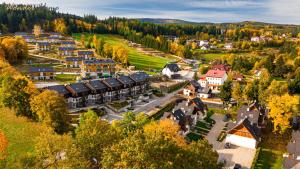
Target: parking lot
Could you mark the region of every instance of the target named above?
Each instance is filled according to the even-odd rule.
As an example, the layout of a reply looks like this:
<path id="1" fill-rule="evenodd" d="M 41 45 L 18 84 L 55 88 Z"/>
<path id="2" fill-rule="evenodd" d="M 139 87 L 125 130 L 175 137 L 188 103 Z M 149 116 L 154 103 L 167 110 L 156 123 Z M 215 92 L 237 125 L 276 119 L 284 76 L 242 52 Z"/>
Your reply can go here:
<path id="1" fill-rule="evenodd" d="M 237 164 L 241 164 L 243 169 L 250 169 L 255 155 L 256 150 L 254 149 L 245 148 L 232 145 L 229 149 L 224 149 L 225 141 L 221 142 L 217 142 L 217 138 L 224 127 L 226 123 L 224 122 L 223 121 L 223 115 L 218 114 L 214 114 L 212 117 L 216 122 L 215 126 L 213 127 L 206 137 L 210 144 L 212 144 L 214 149 L 218 152 L 219 156 L 219 161 L 227 160 L 226 161 L 225 169 L 226 168 L 233 168 L 234 164 L 239 163 Z"/>

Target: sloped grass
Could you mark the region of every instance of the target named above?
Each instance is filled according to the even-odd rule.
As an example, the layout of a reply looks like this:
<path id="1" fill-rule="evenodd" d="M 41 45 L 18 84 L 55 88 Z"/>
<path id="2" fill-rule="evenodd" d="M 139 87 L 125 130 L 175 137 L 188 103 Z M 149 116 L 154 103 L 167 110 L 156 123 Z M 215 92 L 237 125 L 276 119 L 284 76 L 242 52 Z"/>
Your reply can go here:
<path id="1" fill-rule="evenodd" d="M 8 150 L 7 164 L 8 168 L 14 168 L 15 159 L 16 160 L 25 155 L 28 153 L 33 152 L 34 148 L 34 141 L 37 136 L 43 131 L 43 127 L 38 123 L 30 121 L 27 119 L 23 117 L 16 117 L 14 112 L 6 108 L 0 108 L 0 130 L 4 133 L 8 140 L 9 141 Z"/>
<path id="2" fill-rule="evenodd" d="M 167 58 L 153 56 L 144 54 L 140 52 L 136 49 L 128 45 L 125 39 L 124 40 L 121 36 L 104 34 L 97 34 L 97 37 L 104 39 L 107 43 L 113 46 L 114 45 L 120 45 L 127 49 L 128 51 L 128 57 L 130 65 L 132 65 L 136 67 L 136 69 L 140 69 L 148 71 L 153 71 L 154 68 L 156 71 L 160 71 L 167 63 L 171 62 L 171 60 Z M 81 34 L 77 33 L 72 35 L 76 40 L 80 40 Z M 86 34 L 86 38 L 89 36 L 94 36 Z"/>

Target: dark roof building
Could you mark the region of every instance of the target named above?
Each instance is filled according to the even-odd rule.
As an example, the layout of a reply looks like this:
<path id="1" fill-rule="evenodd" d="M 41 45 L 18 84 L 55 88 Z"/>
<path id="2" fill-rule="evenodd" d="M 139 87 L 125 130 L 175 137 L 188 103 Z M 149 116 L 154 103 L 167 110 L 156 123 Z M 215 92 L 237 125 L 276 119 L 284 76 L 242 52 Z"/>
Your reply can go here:
<path id="1" fill-rule="evenodd" d="M 89 50 L 80 50 L 76 53 L 78 53 L 78 55 L 92 55 L 95 53 L 93 51 Z"/>
<path id="2" fill-rule="evenodd" d="M 127 76 L 121 75 L 121 77 L 120 75 L 118 79 L 124 86 L 125 87 L 130 87 L 134 85 L 135 83 L 135 81 L 131 79 L 131 78 Z"/>
<path id="3" fill-rule="evenodd" d="M 264 111 L 266 111 L 262 108 L 255 102 L 248 106 L 246 105 L 241 106 L 239 110 L 237 111 L 238 113 L 237 117 L 237 121 L 239 121 L 243 119 L 248 118 L 251 124 L 255 125 L 260 126 L 262 121 L 265 114 Z"/>
<path id="4" fill-rule="evenodd" d="M 284 168 L 287 169 L 299 169 L 300 167 L 300 131 L 293 131 L 291 140 L 290 141 L 287 146 L 287 154 L 284 154 Z"/>
<path id="5" fill-rule="evenodd" d="M 33 73 L 44 72 L 54 72 L 54 69 L 51 67 L 32 67 L 29 69 L 29 73 Z"/>
<path id="6" fill-rule="evenodd" d="M 149 80 L 149 75 L 147 73 L 143 72 L 138 72 L 131 74 L 129 77 L 137 83 L 140 83 L 145 82 Z"/>
<path id="7" fill-rule="evenodd" d="M 61 41 L 61 44 L 64 45 L 75 45 L 75 41 Z"/>
<path id="8" fill-rule="evenodd" d="M 116 79 L 114 78 L 108 78 L 104 80 L 103 79 L 103 83 L 104 83 L 110 88 L 113 90 L 114 90 L 118 89 L 123 88 L 123 84 Z"/>
<path id="9" fill-rule="evenodd" d="M 111 59 L 91 59 L 89 60 L 84 60 L 84 62 L 83 63 L 87 65 L 98 64 L 115 64 L 115 62 Z"/>
<path id="10" fill-rule="evenodd" d="M 96 91 L 101 93 L 102 92 L 108 91 L 108 89 L 109 89 L 107 85 L 104 84 L 106 83 L 104 83 L 100 80 L 93 80 L 89 82 L 89 83 L 94 90 L 96 90 Z"/>
<path id="11" fill-rule="evenodd" d="M 82 57 L 66 57 L 65 60 L 68 61 L 74 61 L 72 62 L 78 61 L 82 61 L 85 59 Z"/>
<path id="12" fill-rule="evenodd" d="M 54 86 L 50 86 L 45 88 L 45 89 L 52 90 L 57 92 L 65 97 L 70 97 L 71 95 L 71 94 L 66 88 L 64 85 L 56 85 Z"/>
<path id="13" fill-rule="evenodd" d="M 169 68 L 168 69 L 173 72 L 177 72 L 181 70 L 177 64 L 173 63 L 174 64 L 169 64 L 165 65 L 164 69 L 165 68 Z"/>
<path id="14" fill-rule="evenodd" d="M 58 50 L 61 51 L 74 51 L 75 49 L 75 47 L 59 47 Z"/>
<path id="15" fill-rule="evenodd" d="M 229 127 L 228 133 L 231 134 L 235 132 L 237 131 L 235 130 L 239 130 L 242 126 L 246 128 L 251 135 L 252 135 L 254 139 L 255 137 L 255 140 L 260 141 L 261 134 L 261 130 L 255 125 L 252 125 L 250 121 L 249 122 L 248 118 L 245 118 L 241 120 L 236 124 L 233 123 L 229 124 L 228 129 Z"/>
<path id="16" fill-rule="evenodd" d="M 67 90 L 68 90 L 72 93 L 73 97 L 83 96 L 87 96 L 90 92 L 91 90 L 83 83 L 74 83 L 66 86 Z"/>

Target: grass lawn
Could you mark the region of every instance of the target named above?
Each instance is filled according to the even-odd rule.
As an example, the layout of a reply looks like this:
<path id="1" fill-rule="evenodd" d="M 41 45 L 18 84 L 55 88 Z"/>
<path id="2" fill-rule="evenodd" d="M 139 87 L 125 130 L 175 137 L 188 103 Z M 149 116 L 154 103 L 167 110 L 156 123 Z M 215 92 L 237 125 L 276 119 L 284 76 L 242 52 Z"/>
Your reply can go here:
<path id="1" fill-rule="evenodd" d="M 269 126 L 268 128 L 263 130 L 263 136 L 262 141 L 259 146 L 261 147 L 261 151 L 258 157 L 258 159 L 255 165 L 254 169 L 283 169 L 283 159 L 282 155 L 286 150 L 286 146 L 289 140 L 291 135 L 290 132 L 286 132 L 285 134 L 281 135 L 272 133 L 272 131 Z"/>
<path id="2" fill-rule="evenodd" d="M 254 168 L 255 169 L 283 169 L 282 165 L 283 163 L 282 153 L 280 151 L 276 151 L 268 149 L 265 149 L 263 147 L 258 157 L 257 163 L 256 164 Z"/>
<path id="3" fill-rule="evenodd" d="M 76 81 L 76 79 L 77 75 L 69 74 L 58 74 L 55 76 L 55 80 L 59 81 L 60 82 L 68 83 L 72 83 Z"/>
<path id="4" fill-rule="evenodd" d="M 39 123 L 31 122 L 25 118 L 20 117 L 16 117 L 13 111 L 10 110 L 5 108 L 0 108 L 0 129 L 6 136 L 9 142 L 8 151 L 8 156 L 7 160 L 8 164 L 8 168 L 14 168 L 14 161 L 18 159 L 28 153 L 33 152 L 34 148 L 34 140 L 43 130 L 42 126 Z"/>
<path id="5" fill-rule="evenodd" d="M 111 45 L 120 45 L 127 49 L 128 51 L 129 61 L 130 65 L 132 65 L 136 67 L 136 69 L 149 70 L 147 71 L 154 69 L 158 71 L 159 71 L 163 68 L 165 64 L 171 62 L 171 60 L 166 58 L 161 57 L 157 57 L 149 55 L 144 54 L 136 50 L 135 48 L 128 46 L 126 40 L 121 37 L 116 35 L 99 34 L 97 35 L 99 38 L 103 38 L 106 42 L 107 43 Z M 73 34 L 73 36 L 76 40 L 80 40 L 81 34 Z M 92 36 L 94 35 L 89 35 Z"/>
<path id="6" fill-rule="evenodd" d="M 205 60 L 209 62 L 210 61 L 217 60 L 215 59 L 220 59 L 225 56 L 229 54 L 227 53 L 201 53 L 203 54 L 199 54 L 198 59 L 204 58 Z"/>
<path id="7" fill-rule="evenodd" d="M 189 141 L 197 141 L 204 138 L 203 137 L 203 136 L 193 133 L 189 133 L 188 135 L 187 133 L 186 139 Z"/>

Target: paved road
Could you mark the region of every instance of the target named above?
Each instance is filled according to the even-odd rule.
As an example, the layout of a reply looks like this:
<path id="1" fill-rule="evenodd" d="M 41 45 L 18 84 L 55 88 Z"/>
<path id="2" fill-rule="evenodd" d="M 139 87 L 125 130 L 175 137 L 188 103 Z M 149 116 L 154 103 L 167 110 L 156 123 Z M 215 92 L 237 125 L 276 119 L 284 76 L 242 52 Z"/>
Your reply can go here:
<path id="1" fill-rule="evenodd" d="M 206 137 L 209 143 L 213 145 L 214 150 L 218 151 L 219 156 L 219 160 L 221 160 L 225 159 L 226 163 L 225 168 L 231 168 L 233 167 L 235 163 L 237 163 L 241 164 L 243 169 L 250 169 L 255 155 L 256 150 L 247 148 L 240 147 L 232 145 L 230 149 L 225 149 L 224 147 L 225 141 L 221 142 L 221 143 L 217 141 L 217 138 L 226 124 L 222 119 L 223 119 L 223 115 L 218 114 L 214 114 L 212 117 L 216 122 L 215 126 L 213 127 Z"/>
<path id="2" fill-rule="evenodd" d="M 158 98 L 149 102 L 149 103 L 142 105 L 133 111 L 135 113 L 143 112 L 147 114 L 152 110 L 156 108 L 154 107 L 160 106 L 166 103 L 167 102 L 171 101 L 172 97 L 174 97 L 178 92 L 178 90 L 174 92 L 168 94 L 163 97 Z"/>

